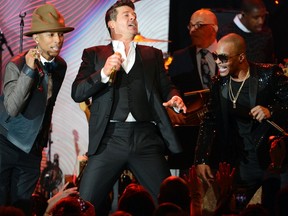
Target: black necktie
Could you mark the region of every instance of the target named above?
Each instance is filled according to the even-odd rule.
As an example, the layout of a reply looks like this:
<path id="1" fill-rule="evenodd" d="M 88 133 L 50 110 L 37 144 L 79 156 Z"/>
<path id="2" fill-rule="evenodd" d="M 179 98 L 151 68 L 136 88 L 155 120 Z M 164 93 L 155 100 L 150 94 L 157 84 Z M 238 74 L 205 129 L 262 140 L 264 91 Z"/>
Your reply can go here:
<path id="1" fill-rule="evenodd" d="M 206 49 L 201 49 L 200 52 L 201 56 L 201 60 L 200 65 L 201 65 L 201 69 L 203 84 L 207 86 L 208 87 L 210 87 L 211 77 L 211 72 L 209 67 L 208 64 L 206 57 L 205 57 L 206 55 L 209 51 Z"/>
<path id="2" fill-rule="evenodd" d="M 44 66 L 48 73 L 52 73 L 55 69 L 56 68 L 56 64 L 53 60 L 53 62 L 46 62 L 45 61 Z"/>

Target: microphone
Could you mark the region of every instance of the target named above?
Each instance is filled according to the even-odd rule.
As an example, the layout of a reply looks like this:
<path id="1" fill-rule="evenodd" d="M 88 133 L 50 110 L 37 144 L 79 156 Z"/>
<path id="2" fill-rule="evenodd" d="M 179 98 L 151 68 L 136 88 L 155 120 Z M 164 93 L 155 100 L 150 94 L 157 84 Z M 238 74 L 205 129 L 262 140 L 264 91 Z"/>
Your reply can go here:
<path id="1" fill-rule="evenodd" d="M 282 134 L 282 135 L 287 136 L 288 136 L 288 133 L 286 131 L 273 121 L 271 121 L 267 119 L 265 119 L 267 123 L 268 123 Z"/>
<path id="2" fill-rule="evenodd" d="M 39 77 L 42 78 L 44 76 L 43 67 L 41 62 L 37 59 L 36 58 L 34 62 L 36 66 L 37 71 L 38 69 Z"/>
<path id="3" fill-rule="evenodd" d="M 188 96 L 204 93 L 209 93 L 210 91 L 210 89 L 202 89 L 204 90 L 199 90 L 190 92 L 186 92 L 185 91 L 184 96 Z"/>
<path id="4" fill-rule="evenodd" d="M 109 79 L 108 83 L 109 81 L 109 86 L 110 86 L 115 82 L 116 78 L 116 74 L 117 70 L 116 71 L 116 66 L 113 66 L 111 70 L 110 76 Z M 114 53 L 119 56 L 121 58 L 122 57 L 121 53 L 117 52 Z"/>

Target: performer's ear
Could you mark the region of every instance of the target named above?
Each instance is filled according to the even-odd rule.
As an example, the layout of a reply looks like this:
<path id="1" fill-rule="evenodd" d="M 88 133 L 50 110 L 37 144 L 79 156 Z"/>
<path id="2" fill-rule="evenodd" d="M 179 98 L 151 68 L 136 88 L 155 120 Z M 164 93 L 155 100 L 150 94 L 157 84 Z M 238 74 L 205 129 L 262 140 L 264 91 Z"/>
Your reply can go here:
<path id="1" fill-rule="evenodd" d="M 35 41 L 37 45 L 39 43 L 38 39 L 39 39 L 37 34 L 33 34 L 33 36 L 32 36 L 34 41 Z"/>

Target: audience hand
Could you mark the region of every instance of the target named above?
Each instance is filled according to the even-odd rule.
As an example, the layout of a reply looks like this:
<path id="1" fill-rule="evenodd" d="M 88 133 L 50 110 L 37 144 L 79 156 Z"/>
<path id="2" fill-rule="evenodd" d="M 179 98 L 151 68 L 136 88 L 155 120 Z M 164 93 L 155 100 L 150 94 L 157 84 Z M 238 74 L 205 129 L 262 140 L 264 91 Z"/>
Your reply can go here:
<path id="1" fill-rule="evenodd" d="M 79 192 L 76 190 L 79 188 L 75 187 L 74 187 L 67 189 L 65 188 L 68 186 L 69 182 L 67 182 L 59 192 L 54 196 L 50 198 L 47 202 L 48 202 L 48 206 L 47 206 L 45 214 L 49 214 L 47 215 L 51 214 L 49 213 L 55 204 L 61 199 L 70 195 L 79 195 Z"/>
<path id="2" fill-rule="evenodd" d="M 211 187 L 211 183 L 210 182 L 214 180 L 214 177 L 211 170 L 209 166 L 205 164 L 198 164 L 196 167 L 196 171 L 198 175 L 202 180 L 203 181 L 210 187 Z"/>
<path id="3" fill-rule="evenodd" d="M 184 174 L 183 178 L 188 184 L 190 192 L 191 198 L 191 202 L 190 207 L 191 215 L 195 215 L 200 216 L 202 215 L 202 209 L 203 197 L 204 191 L 202 183 L 200 179 L 197 175 L 196 170 L 196 168 L 193 164 L 192 166 L 189 170 L 188 176 Z"/>
<path id="4" fill-rule="evenodd" d="M 270 153 L 271 165 L 275 168 L 281 168 L 281 167 L 286 155 L 286 144 L 283 136 L 272 141 L 269 152 Z"/>
<path id="5" fill-rule="evenodd" d="M 193 166 L 189 169 L 189 173 L 187 177 L 187 175 L 184 175 L 183 177 L 187 183 L 188 183 L 191 195 L 193 195 L 193 193 L 196 193 L 201 188 L 203 189 L 202 186 L 202 184 L 200 180 L 197 175 L 196 170 L 196 169 L 195 165 L 191 165 Z"/>
<path id="6" fill-rule="evenodd" d="M 230 164 L 229 164 L 225 162 L 221 163 L 220 161 L 219 166 L 219 168 L 216 174 L 216 179 L 218 186 L 219 184 L 220 190 L 220 196 L 222 196 L 228 194 L 232 189 L 232 185 L 235 173 L 235 167 L 234 169 L 233 167 L 231 171 Z"/>
<path id="7" fill-rule="evenodd" d="M 220 161 L 218 170 L 216 173 L 216 181 L 219 188 L 219 193 L 217 200 L 217 205 L 213 215 L 214 216 L 222 215 L 225 212 L 230 212 L 233 207 L 232 202 L 231 204 L 232 198 L 232 186 L 235 173 L 235 168 L 231 168 L 233 169 L 231 170 L 230 164 L 229 164 L 225 162 L 221 163 Z"/>

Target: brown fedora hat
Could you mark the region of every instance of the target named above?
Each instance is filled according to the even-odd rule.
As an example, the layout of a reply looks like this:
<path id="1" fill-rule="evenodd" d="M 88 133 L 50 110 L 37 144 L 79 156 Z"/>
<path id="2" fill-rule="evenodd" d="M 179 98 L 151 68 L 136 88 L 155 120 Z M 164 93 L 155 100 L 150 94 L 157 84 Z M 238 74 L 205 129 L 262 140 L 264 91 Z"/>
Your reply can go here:
<path id="1" fill-rule="evenodd" d="M 44 32 L 61 32 L 66 33 L 74 30 L 74 28 L 72 27 L 66 27 L 65 24 L 64 18 L 57 10 L 52 4 L 45 4 L 35 9 L 32 15 L 31 28 L 29 32 L 24 33 L 25 36 L 31 36 L 34 34 Z"/>

